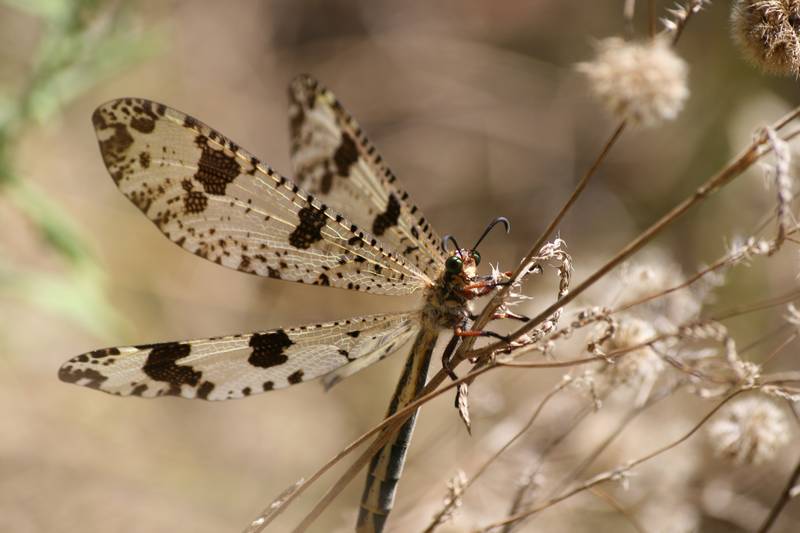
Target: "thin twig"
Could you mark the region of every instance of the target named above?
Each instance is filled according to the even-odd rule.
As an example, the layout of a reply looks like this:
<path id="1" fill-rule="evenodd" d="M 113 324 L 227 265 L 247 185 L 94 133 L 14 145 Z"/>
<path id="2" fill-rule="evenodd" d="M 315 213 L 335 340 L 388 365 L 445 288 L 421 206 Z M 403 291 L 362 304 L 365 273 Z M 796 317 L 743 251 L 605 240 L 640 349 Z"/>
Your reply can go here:
<path id="1" fill-rule="evenodd" d="M 690 438 L 721 408 L 731 400 L 748 389 L 739 389 L 729 395 L 708 412 L 691 430 L 674 441 L 638 459 L 629 462 L 612 471 L 596 476 L 572 489 L 533 508 L 484 527 L 481 531 L 486 531 L 527 518 L 555 504 L 565 500 L 576 494 L 591 488 L 599 484 L 619 477 L 633 468 L 678 446 Z"/>
<path id="2" fill-rule="evenodd" d="M 755 141 L 731 163 L 698 187 L 694 193 L 672 209 L 622 249 L 615 256 L 567 294 L 551 305 L 509 336 L 511 341 L 516 340 L 540 324 L 557 311 L 581 294 L 623 261 L 649 242 L 657 235 L 691 208 L 706 199 L 739 176 L 767 151 L 760 151 L 761 141 Z M 489 352 L 501 349 L 508 341 L 502 341 L 491 345 L 483 349 Z"/>
<path id="3" fill-rule="evenodd" d="M 775 504 L 771 509 L 762 526 L 759 528 L 758 533 L 767 533 L 774 524 L 781 512 L 792 497 L 793 490 L 797 487 L 800 482 L 800 460 L 798 460 L 793 472 L 789 478 L 781 494 Z"/>
<path id="4" fill-rule="evenodd" d="M 633 514 L 622 506 L 611 494 L 595 486 L 589 489 L 592 494 L 601 499 L 626 518 L 634 529 L 639 533 L 647 533 L 646 531 Z"/>

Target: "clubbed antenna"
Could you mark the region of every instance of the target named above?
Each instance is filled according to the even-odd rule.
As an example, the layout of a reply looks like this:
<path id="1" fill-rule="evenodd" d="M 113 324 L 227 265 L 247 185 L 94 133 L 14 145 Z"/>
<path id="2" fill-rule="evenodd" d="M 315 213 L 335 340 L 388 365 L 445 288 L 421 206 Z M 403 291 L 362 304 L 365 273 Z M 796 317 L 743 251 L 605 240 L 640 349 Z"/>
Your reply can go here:
<path id="1" fill-rule="evenodd" d="M 510 233 L 511 226 L 509 221 L 506 217 L 500 216 L 491 221 L 486 228 L 481 236 L 472 248 L 473 250 L 477 249 L 477 248 L 482 241 L 495 226 L 499 223 L 503 223 L 506 229 L 506 234 Z"/>
<path id="2" fill-rule="evenodd" d="M 455 250 L 458 255 L 461 256 L 460 248 L 455 238 L 450 234 L 446 234 L 442 240 L 442 249 L 447 253 L 449 253 L 447 247 L 448 242 L 452 242 L 455 247 Z"/>

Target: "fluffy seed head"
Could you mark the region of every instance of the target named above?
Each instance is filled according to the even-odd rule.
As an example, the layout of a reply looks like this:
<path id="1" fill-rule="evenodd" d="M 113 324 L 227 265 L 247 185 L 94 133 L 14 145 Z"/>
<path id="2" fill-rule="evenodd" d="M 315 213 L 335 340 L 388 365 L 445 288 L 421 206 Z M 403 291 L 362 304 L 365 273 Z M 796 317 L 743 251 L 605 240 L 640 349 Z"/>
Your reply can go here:
<path id="1" fill-rule="evenodd" d="M 674 119 L 681 110 L 689 94 L 687 82 L 688 67 L 684 61 L 676 55 L 668 42 L 663 39 L 656 39 L 643 43 L 632 43 L 616 37 L 602 40 L 597 45 L 597 53 L 594 61 L 577 65 L 578 70 L 586 75 L 595 96 L 617 117 L 647 126 L 656 125 L 666 120 Z"/>
<path id="2" fill-rule="evenodd" d="M 769 73 L 800 76 L 800 0 L 738 0 L 734 3 L 731 19 L 734 38 L 747 58 Z"/>
<path id="3" fill-rule="evenodd" d="M 774 457 L 779 449 L 789 441 L 789 426 L 783 412 L 776 405 L 766 398 L 754 396 L 733 401 L 723 409 L 708 427 L 708 435 L 713 448 L 717 455 L 727 458 L 737 465 L 750 464 L 757 465 Z"/>
<path id="4" fill-rule="evenodd" d="M 643 405 L 649 396 L 656 381 L 666 367 L 663 361 L 648 345 L 633 350 L 621 356 L 611 368 L 616 382 L 630 386 L 636 391 L 635 405 Z M 655 328 L 643 320 L 632 317 L 622 317 L 619 322 L 618 326 L 607 345 L 609 351 L 631 348 L 642 344 L 657 336 Z"/>

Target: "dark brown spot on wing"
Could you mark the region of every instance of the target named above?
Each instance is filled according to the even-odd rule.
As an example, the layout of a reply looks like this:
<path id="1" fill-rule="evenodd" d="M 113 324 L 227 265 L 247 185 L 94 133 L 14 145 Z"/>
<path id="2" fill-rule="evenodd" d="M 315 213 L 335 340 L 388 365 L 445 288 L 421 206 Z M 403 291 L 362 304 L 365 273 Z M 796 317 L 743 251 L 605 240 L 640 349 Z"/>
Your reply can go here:
<path id="1" fill-rule="evenodd" d="M 186 213 L 200 213 L 204 211 L 208 204 L 208 198 L 205 193 L 198 191 L 189 191 L 184 197 L 184 208 Z"/>
<path id="2" fill-rule="evenodd" d="M 209 395 L 213 390 L 216 385 L 208 381 L 204 381 L 197 389 L 197 397 L 201 399 L 207 400 Z"/>
<path id="3" fill-rule="evenodd" d="M 358 150 L 354 141 L 351 136 L 343 132 L 341 137 L 341 141 L 333 156 L 333 160 L 336 167 L 337 174 L 342 177 L 349 177 L 351 166 L 357 162 L 359 157 Z"/>
<path id="4" fill-rule="evenodd" d="M 95 359 L 104 358 L 108 356 L 120 355 L 120 351 L 117 347 L 111 348 L 99 349 L 88 353 L 88 356 Z"/>
<path id="5" fill-rule="evenodd" d="M 319 209 L 312 206 L 308 206 L 303 208 L 298 212 L 299 224 L 289 236 L 289 241 L 291 245 L 299 249 L 307 249 L 316 242 L 322 240 L 321 229 L 325 226 L 326 220 L 325 214 Z"/>
<path id="6" fill-rule="evenodd" d="M 296 384 L 302 382 L 302 379 L 304 374 L 303 370 L 299 369 L 287 377 L 287 380 L 289 384 Z"/>
<path id="7" fill-rule="evenodd" d="M 140 103 L 132 108 L 132 115 L 130 121 L 130 126 L 134 129 L 144 134 L 150 134 L 155 128 L 155 124 L 158 118 L 152 109 L 152 103 L 148 101 L 141 101 Z"/>
<path id="8" fill-rule="evenodd" d="M 234 157 L 227 154 L 221 150 L 214 149 L 209 146 L 209 139 L 202 135 L 199 135 L 196 140 L 196 144 L 201 148 L 201 156 L 198 162 L 198 168 L 194 177 L 198 182 L 202 184 L 206 193 L 218 195 L 224 195 L 228 184 L 232 182 L 241 172 L 241 167 Z"/>
<path id="9" fill-rule="evenodd" d="M 124 177 L 124 171 L 126 170 L 125 161 L 128 150 L 134 141 L 126 125 L 121 123 L 108 123 L 103 115 L 103 111 L 98 108 L 93 115 L 93 123 L 98 132 L 110 129 L 114 131 L 109 137 L 104 140 L 98 139 L 99 148 L 104 162 L 116 184 Z"/>
<path id="10" fill-rule="evenodd" d="M 286 348 L 290 347 L 293 343 L 284 330 L 278 330 L 274 332 L 262 334 L 254 334 L 251 338 L 249 344 L 253 349 L 248 361 L 251 365 L 263 368 L 268 368 L 285 363 L 288 359 L 284 352 Z"/>
<path id="11" fill-rule="evenodd" d="M 384 234 L 386 230 L 393 226 L 397 225 L 401 207 L 399 202 L 393 194 L 390 194 L 385 212 L 377 215 L 373 223 L 373 232 L 376 236 L 380 236 Z"/>
<path id="12" fill-rule="evenodd" d="M 88 381 L 85 386 L 96 389 L 100 388 L 103 382 L 108 378 L 92 368 L 76 369 L 67 363 L 59 369 L 59 380 L 69 383 L 75 383 L 83 379 L 87 379 Z"/>
<path id="13" fill-rule="evenodd" d="M 196 371 L 190 366 L 176 364 L 176 361 L 189 355 L 191 351 L 191 345 L 177 342 L 137 346 L 136 348 L 143 350 L 150 349 L 147 359 L 142 369 L 147 376 L 154 380 L 168 383 L 170 387 L 166 394 L 175 396 L 180 394 L 181 385 L 185 384 L 193 387 L 198 385 L 202 372 Z"/>

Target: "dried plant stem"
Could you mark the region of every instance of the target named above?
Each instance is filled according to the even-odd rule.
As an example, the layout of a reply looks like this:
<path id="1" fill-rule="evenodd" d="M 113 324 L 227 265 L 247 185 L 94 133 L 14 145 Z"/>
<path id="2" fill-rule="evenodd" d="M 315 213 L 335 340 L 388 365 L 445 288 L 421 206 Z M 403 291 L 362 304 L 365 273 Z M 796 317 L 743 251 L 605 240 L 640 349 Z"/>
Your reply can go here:
<path id="1" fill-rule="evenodd" d="M 620 137 L 626 126 L 626 121 L 622 121 L 612 133 L 565 203 L 536 241 L 511 276 L 512 283 L 501 288 L 484 308 L 474 324 L 473 329 L 484 329 L 498 308 L 506 301 L 514 283 L 520 280 L 525 274 L 529 264 L 539 253 L 542 247 L 585 188 Z M 475 338 L 465 338 L 461 343 L 452 358 L 454 367 L 466 358 L 466 354 L 474 344 Z M 441 369 L 430 381 L 428 385 L 438 386 L 446 377 L 446 373 Z"/>
<path id="2" fill-rule="evenodd" d="M 624 131 L 628 122 L 623 119 L 615 129 L 604 145 L 597 157 L 578 183 L 568 199 L 548 225 L 531 248 L 527 256 L 522 262 L 524 264 L 532 260 L 547 241 L 561 222 L 567 213 L 577 200 L 584 190 Z"/>
<path id="3" fill-rule="evenodd" d="M 594 462 L 601 453 L 607 449 L 638 416 L 662 400 L 668 397 L 683 384 L 680 381 L 668 387 L 666 387 L 658 394 L 650 397 L 644 405 L 635 408 L 627 412 L 614 429 L 610 431 L 606 439 L 602 442 L 567 476 L 565 476 L 560 485 L 555 491 L 560 491 L 571 480 L 576 479 L 583 475 Z"/>
<path id="4" fill-rule="evenodd" d="M 771 528 L 786 505 L 792 497 L 791 495 L 793 490 L 800 482 L 800 460 L 798 460 L 794 470 L 775 504 L 771 509 L 767 517 L 761 527 L 759 528 L 758 533 L 767 533 Z"/>
<path id="5" fill-rule="evenodd" d="M 730 254 L 726 254 L 710 265 L 698 271 L 679 284 L 659 292 L 643 297 L 639 299 L 620 306 L 610 311 L 609 314 L 613 314 L 623 312 L 631 308 L 651 301 L 688 287 L 701 279 L 710 273 L 720 269 L 732 263 Z M 794 228 L 786 232 L 786 236 L 799 232 L 800 228 Z"/>
<path id="6" fill-rule="evenodd" d="M 440 389 L 427 392 L 427 388 L 420 397 L 392 415 L 348 445 L 340 452 L 304 482 L 298 484 L 297 489 L 283 501 L 280 508 L 264 512 L 246 529 L 244 533 L 257 533 L 262 531 L 291 503 L 314 482 L 348 454 L 376 433 L 382 432 L 376 440 L 355 460 L 353 464 L 336 482 L 326 493 L 306 516 L 294 531 L 302 531 L 310 525 L 342 490 L 358 473 L 371 458 L 377 449 L 383 446 L 407 419 L 423 404 L 458 387 L 462 383 L 467 382 L 497 367 L 487 366 L 473 371 L 459 379 L 453 381 Z M 253 526 L 257 521 L 259 526 Z"/>
<path id="7" fill-rule="evenodd" d="M 649 37 L 652 38 L 656 35 L 656 24 L 657 20 L 655 0 L 648 0 L 648 25 Z"/>
<path id="8" fill-rule="evenodd" d="M 526 503 L 535 485 L 536 477 L 544 465 L 546 458 L 574 431 L 575 431 L 583 420 L 596 409 L 597 398 L 593 398 L 591 403 L 582 405 L 580 409 L 572 418 L 569 423 L 565 424 L 565 428 L 560 434 L 550 438 L 545 445 L 541 447 L 540 455 L 538 459 L 538 464 L 525 482 L 517 488 L 512 500 L 512 504 L 507 515 L 512 516 L 521 513 L 520 509 L 527 506 Z M 501 533 L 511 533 L 517 525 L 521 525 L 521 522 L 512 522 L 504 525 Z"/>
<path id="9" fill-rule="evenodd" d="M 680 38 L 693 15 L 698 11 L 700 6 L 703 4 L 703 0 L 688 0 L 682 8 L 684 11 L 684 15 L 675 21 L 675 27 L 672 45 L 675 46 Z M 697 4 L 698 9 L 695 9 L 695 4 Z"/>
<path id="10" fill-rule="evenodd" d="M 616 479 L 633 468 L 678 446 L 690 438 L 720 409 L 731 400 L 749 389 L 739 389 L 729 395 L 708 412 L 692 429 L 674 441 L 638 459 L 629 462 L 612 471 L 609 471 L 594 477 L 566 492 L 519 514 L 507 518 L 484 527 L 479 531 L 488 531 L 494 528 L 498 528 L 508 524 L 522 520 L 588 489 L 607 481 Z"/>
<path id="11" fill-rule="evenodd" d="M 544 408 L 554 396 L 568 386 L 570 382 L 565 380 L 561 382 L 546 395 L 541 401 L 524 426 L 516 433 L 498 450 L 480 466 L 476 472 L 469 479 L 465 486 L 465 490 L 472 486 L 494 462 L 531 428 Z"/>
<path id="12" fill-rule="evenodd" d="M 491 367 L 532 368 L 553 368 L 578 366 L 596 362 L 613 360 L 629 352 L 651 346 L 656 343 L 681 334 L 679 333 L 665 333 L 653 337 L 643 342 L 623 348 L 611 351 L 601 355 L 542 363 L 543 362 L 506 362 L 498 361 L 493 363 Z M 800 290 L 795 290 L 786 294 L 733 310 L 720 315 L 715 315 L 685 325 L 686 327 L 710 322 L 717 322 L 785 304 L 800 297 Z M 748 346 L 750 348 L 759 340 Z M 782 324 L 781 328 L 788 327 Z"/>
<path id="13" fill-rule="evenodd" d="M 796 327 L 788 323 L 784 323 L 776 328 L 767 332 L 739 349 L 739 354 L 741 355 L 747 352 L 762 343 L 770 339 L 774 338 L 785 330 Z"/>
<path id="14" fill-rule="evenodd" d="M 611 495 L 598 487 L 594 487 L 589 490 L 592 494 L 601 499 L 627 519 L 633 528 L 639 533 L 648 533 L 638 521 L 635 516 L 626 509 Z"/>
<path id="15" fill-rule="evenodd" d="M 634 34 L 634 24 L 635 8 L 636 0 L 625 0 L 623 7 L 623 19 L 625 23 L 626 32 L 631 38 Z"/>
<path id="16" fill-rule="evenodd" d="M 761 362 L 761 366 L 765 365 L 769 362 L 787 347 L 798 338 L 798 332 L 799 331 L 795 330 L 765 357 Z"/>
<path id="17" fill-rule="evenodd" d="M 741 174 L 767 152 L 761 149 L 762 141 L 755 141 L 732 162 L 697 188 L 695 192 L 676 206 L 623 248 L 611 259 L 566 295 L 555 302 L 523 326 L 510 335 L 512 341 L 518 339 L 546 320 L 551 315 L 573 300 L 618 265 L 650 241 L 663 230 L 693 207 L 715 193 Z M 486 347 L 482 351 L 491 352 L 501 348 L 506 342 L 499 342 Z"/>
<path id="18" fill-rule="evenodd" d="M 376 433 L 383 431 L 381 435 L 364 453 L 360 458 L 370 459 L 373 446 L 379 447 L 386 443 L 390 437 L 392 432 L 397 430 L 419 406 L 455 388 L 460 384 L 490 370 L 495 367 L 488 366 L 481 369 L 474 371 L 442 388 L 423 395 L 377 425 L 346 446 L 312 475 L 303 481 L 298 483 L 290 495 L 281 500 L 281 505 L 275 508 L 271 505 L 264 509 L 254 521 L 245 529 L 243 533 L 260 533 L 300 495 L 312 484 L 339 462 Z M 347 474 L 347 483 L 357 472 Z"/>
<path id="19" fill-rule="evenodd" d="M 800 298 L 800 288 L 776 297 L 771 298 L 746 305 L 738 306 L 726 311 L 715 313 L 715 320 L 721 321 L 744 314 L 786 304 L 791 302 Z"/>
<path id="20" fill-rule="evenodd" d="M 391 427 L 395 430 L 418 408 L 425 403 L 491 370 L 502 367 L 538 369 L 571 367 L 598 362 L 620 357 L 627 353 L 653 344 L 671 336 L 664 333 L 639 344 L 610 352 L 602 356 L 594 356 L 561 361 L 532 363 L 508 362 L 493 362 L 458 379 L 437 390 L 444 378 L 436 382 L 437 374 L 428 384 L 420 397 L 352 442 L 307 479 L 298 483 L 294 491 L 281 501 L 281 505 L 275 508 L 268 507 L 245 529 L 245 533 L 257 533 L 262 531 L 305 490 L 340 461 L 368 439 L 382 430 L 387 430 Z M 348 483 L 352 480 L 374 452 L 371 445 L 356 461 L 358 468 L 351 468 L 338 480 L 336 485 L 323 497 L 312 512 L 314 514 L 312 520 L 303 524 L 306 528 L 342 489 Z M 716 316 L 710 320 L 720 320 L 780 305 L 800 297 L 800 290 L 737 310 L 722 317 Z M 381 439 L 372 444 L 377 447 L 384 445 L 391 434 L 387 431 L 383 432 Z M 487 468 L 487 464 L 467 483 L 467 487 Z M 557 392 L 561 388 L 556 388 L 550 394 Z M 490 461 L 497 460 L 491 457 Z"/>
<path id="21" fill-rule="evenodd" d="M 710 178 L 689 197 L 679 204 L 622 249 L 609 261 L 570 292 L 562 297 L 512 334 L 511 339 L 517 339 L 539 325 L 643 246 L 670 224 L 696 204 L 702 201 L 737 177 L 769 150 L 759 150 L 763 141 L 759 140 L 750 145 L 734 161 Z M 430 379 L 419 399 L 389 418 L 346 447 L 288 497 L 279 508 L 268 513 L 262 513 L 261 518 L 268 517 L 256 526 L 251 525 L 246 531 L 260 532 L 308 487 L 351 451 L 377 432 L 392 425 L 399 427 L 418 406 L 464 382 L 471 380 L 483 373 L 499 366 L 555 367 L 582 364 L 597 361 L 600 357 L 592 357 L 572 361 L 531 365 L 489 364 L 438 390 L 448 375 L 441 370 Z M 525 274 L 529 263 L 537 254 L 549 234 L 558 224 L 600 165 L 624 129 L 624 121 L 614 132 L 567 202 L 512 275 L 512 280 L 516 281 Z M 371 446 L 356 462 L 359 466 L 346 472 L 304 520 L 301 526 L 307 527 L 354 476 L 370 457 Z M 505 346 L 506 342 L 492 344 L 479 350 L 469 351 L 474 339 L 467 339 L 459 348 L 454 357 L 454 365 L 468 357 L 485 356 Z M 510 284 L 497 292 L 476 321 L 475 328 L 483 328 L 489 321 L 493 313 L 506 299 L 510 290 Z M 779 121 L 774 129 L 778 130 L 800 115 L 800 106 Z M 800 296 L 800 290 L 791 295 L 790 300 Z M 737 310 L 736 314 L 762 308 Z M 390 433 L 386 430 L 382 436 L 388 441 Z M 765 306 L 776 305 L 775 301 L 769 302 Z"/>

